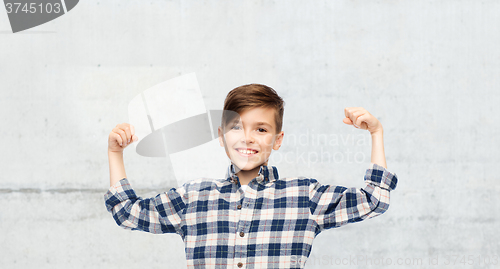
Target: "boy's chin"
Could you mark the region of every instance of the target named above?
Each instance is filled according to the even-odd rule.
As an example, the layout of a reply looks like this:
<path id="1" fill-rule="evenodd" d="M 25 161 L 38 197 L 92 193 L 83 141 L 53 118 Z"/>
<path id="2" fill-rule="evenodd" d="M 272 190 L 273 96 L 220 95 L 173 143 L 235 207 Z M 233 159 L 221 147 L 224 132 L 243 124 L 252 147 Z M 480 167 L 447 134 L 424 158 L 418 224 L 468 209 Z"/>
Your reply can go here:
<path id="1" fill-rule="evenodd" d="M 266 165 L 266 163 L 254 164 L 256 163 L 249 163 L 234 162 L 233 160 L 233 164 L 239 169 L 237 170 L 245 171 L 249 171 L 253 170 L 257 168 L 258 170 L 262 165 Z"/>

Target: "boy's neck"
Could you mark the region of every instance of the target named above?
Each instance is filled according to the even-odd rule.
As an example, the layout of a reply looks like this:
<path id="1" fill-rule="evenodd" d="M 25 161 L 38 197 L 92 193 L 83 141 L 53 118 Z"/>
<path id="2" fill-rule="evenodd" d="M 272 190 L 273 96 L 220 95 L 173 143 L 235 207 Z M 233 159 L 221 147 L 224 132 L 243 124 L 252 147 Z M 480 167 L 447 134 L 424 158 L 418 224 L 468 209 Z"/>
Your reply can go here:
<path id="1" fill-rule="evenodd" d="M 248 170 L 246 171 L 242 170 L 235 174 L 238 176 L 240 183 L 240 185 L 248 185 L 248 184 L 253 178 L 257 177 L 258 173 L 259 170 L 256 171 L 255 172 L 253 168 L 252 170 Z"/>
<path id="2" fill-rule="evenodd" d="M 240 183 L 240 185 L 248 185 L 249 182 L 253 179 L 258 176 L 258 172 L 260 171 L 260 165 L 251 170 L 241 170 L 237 173 L 235 174 L 238 176 Z M 263 164 L 261 165 L 265 165 L 267 164 Z"/>

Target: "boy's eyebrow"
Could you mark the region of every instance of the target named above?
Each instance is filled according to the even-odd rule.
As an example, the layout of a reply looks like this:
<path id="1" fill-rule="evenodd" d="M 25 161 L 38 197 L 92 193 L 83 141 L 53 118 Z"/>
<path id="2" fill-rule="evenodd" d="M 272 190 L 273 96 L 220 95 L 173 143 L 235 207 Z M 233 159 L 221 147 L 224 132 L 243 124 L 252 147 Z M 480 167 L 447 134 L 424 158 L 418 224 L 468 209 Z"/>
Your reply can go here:
<path id="1" fill-rule="evenodd" d="M 272 127 L 272 125 L 266 122 L 258 122 L 254 125 L 258 125 L 258 126 L 262 125 L 266 125 Z"/>
<path id="2" fill-rule="evenodd" d="M 269 123 L 265 122 L 257 122 L 253 124 L 256 126 L 260 126 L 265 125 L 270 127 L 271 129 L 272 127 L 273 126 Z M 240 124 L 242 123 L 241 120 L 233 120 L 232 122 L 231 120 L 229 124 Z"/>

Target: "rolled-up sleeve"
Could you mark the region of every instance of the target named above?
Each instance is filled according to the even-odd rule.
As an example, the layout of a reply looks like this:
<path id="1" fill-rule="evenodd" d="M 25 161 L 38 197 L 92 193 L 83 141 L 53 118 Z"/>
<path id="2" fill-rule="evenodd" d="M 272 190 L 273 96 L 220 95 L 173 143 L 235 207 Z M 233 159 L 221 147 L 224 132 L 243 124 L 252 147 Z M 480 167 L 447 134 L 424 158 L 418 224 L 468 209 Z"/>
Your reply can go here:
<path id="1" fill-rule="evenodd" d="M 313 179 L 311 179 L 309 197 L 310 195 L 310 210 L 312 217 L 319 226 L 319 231 L 330 228 L 339 227 L 346 224 L 359 221 L 377 216 L 388 210 L 390 199 L 390 191 L 395 190 L 398 180 L 396 174 L 390 172 L 385 168 L 372 162 L 367 170 L 364 178 L 366 186 L 362 188 L 348 188 L 340 186 L 322 185 Z"/>
<path id="2" fill-rule="evenodd" d="M 126 229 L 139 230 L 156 234 L 163 233 L 177 233 L 183 236 L 182 228 L 184 220 L 183 219 L 184 210 L 186 206 L 182 196 L 182 190 L 179 191 L 173 188 L 167 192 L 160 194 L 152 198 L 143 199 L 137 196 L 135 192 L 131 187 L 128 180 L 124 178 L 114 185 L 110 187 L 104 197 L 107 210 L 112 214 L 114 219 L 118 225 Z"/>

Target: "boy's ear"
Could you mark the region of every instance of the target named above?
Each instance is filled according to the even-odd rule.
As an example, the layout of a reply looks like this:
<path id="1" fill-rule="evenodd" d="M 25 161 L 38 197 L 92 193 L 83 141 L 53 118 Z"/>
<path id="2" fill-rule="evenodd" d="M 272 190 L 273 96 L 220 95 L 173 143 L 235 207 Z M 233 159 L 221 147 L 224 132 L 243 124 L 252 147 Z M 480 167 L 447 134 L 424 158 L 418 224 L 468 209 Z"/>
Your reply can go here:
<path id="1" fill-rule="evenodd" d="M 273 147 L 274 150 L 278 150 L 282 144 L 284 135 L 284 133 L 282 130 L 280 133 L 276 135 L 276 137 Z"/>
<path id="2" fill-rule="evenodd" d="M 218 129 L 218 136 L 219 142 L 221 147 L 224 147 L 223 132 L 221 126 L 219 126 Z"/>

